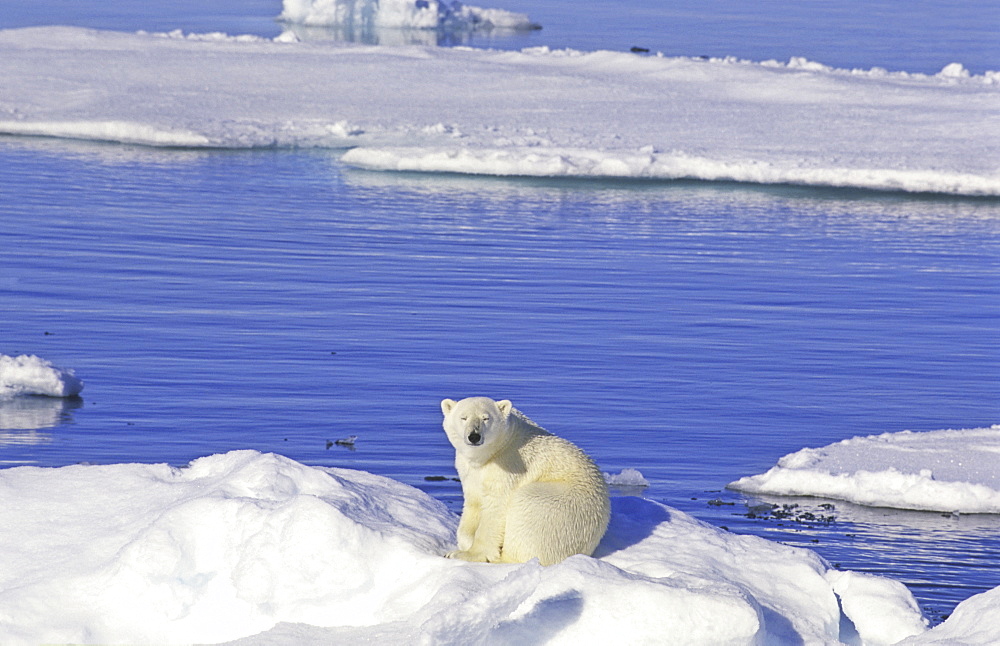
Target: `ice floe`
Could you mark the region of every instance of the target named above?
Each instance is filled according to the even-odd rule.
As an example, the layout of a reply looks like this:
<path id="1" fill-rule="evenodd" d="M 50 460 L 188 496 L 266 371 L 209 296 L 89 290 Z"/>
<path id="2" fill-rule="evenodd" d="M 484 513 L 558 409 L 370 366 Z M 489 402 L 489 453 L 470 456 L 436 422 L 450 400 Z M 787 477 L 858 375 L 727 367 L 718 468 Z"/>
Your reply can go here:
<path id="1" fill-rule="evenodd" d="M 41 27 L 0 31 L 0 72 L 5 82 L 0 101 L 0 134 L 67 137 L 158 146 L 235 148 L 301 146 L 349 149 L 342 161 L 364 169 L 503 175 L 723 180 L 993 196 L 1000 195 L 1000 122 L 994 117 L 1000 97 L 1000 74 L 972 75 L 956 62 L 935 75 L 869 70 L 841 70 L 796 57 L 785 63 L 532 48 L 519 52 L 409 46 L 393 47 L 330 42 L 301 42 L 291 33 L 272 40 L 215 34 L 131 34 L 62 27 Z"/>
<path id="2" fill-rule="evenodd" d="M 730 484 L 730 488 L 748 493 L 795 496 L 816 496 L 849 501 L 860 505 L 965 513 L 1000 513 L 1000 424 L 988 428 L 918 432 L 906 431 L 849 439 L 820 448 L 806 448 L 783 457 L 766 473 L 742 478 Z"/>

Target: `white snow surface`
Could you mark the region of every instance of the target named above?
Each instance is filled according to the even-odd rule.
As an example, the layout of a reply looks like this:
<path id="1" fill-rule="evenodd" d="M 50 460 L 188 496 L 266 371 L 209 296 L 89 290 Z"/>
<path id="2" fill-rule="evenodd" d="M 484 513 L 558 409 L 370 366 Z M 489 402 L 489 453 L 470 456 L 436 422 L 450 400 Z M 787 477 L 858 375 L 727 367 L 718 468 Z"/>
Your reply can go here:
<path id="1" fill-rule="evenodd" d="M 300 42 L 291 31 L 273 40 L 220 34 L 131 34 L 64 27 L 42 27 L 0 31 L 0 133 L 78 138 L 146 145 L 239 148 L 282 146 L 349 148 L 342 161 L 366 169 L 503 175 L 723 180 L 1000 196 L 1000 72 L 972 75 L 956 62 L 935 75 L 869 70 L 840 70 L 802 59 L 758 63 L 732 59 L 672 58 L 606 51 L 588 52 L 536 48 L 515 52 L 454 48 L 373 46 L 332 42 Z"/>
<path id="2" fill-rule="evenodd" d="M 457 519 L 444 505 L 415 488 L 368 472 L 307 466 L 277 455 L 240 451 L 202 458 L 181 469 L 159 464 L 78 465 L 59 468 L 18 467 L 0 471 L 0 554 L 0 643 L 184 643 L 297 644 L 322 643 L 439 644 L 570 644 L 595 643 L 754 644 L 813 643 L 887 644 L 927 633 L 926 622 L 903 584 L 876 576 L 834 570 L 814 552 L 720 530 L 664 505 L 634 497 L 614 498 L 610 528 L 594 557 L 574 556 L 557 565 L 468 563 L 442 557 L 453 545 Z M 953 636 L 985 634 L 970 613 L 957 612 L 944 624 Z"/>
<path id="3" fill-rule="evenodd" d="M 930 630 L 904 640 L 900 643 L 907 646 L 929 645 L 944 646 L 968 646 L 982 644 L 1000 644 L 1000 586 L 986 592 L 973 596 L 959 604 L 946 621 Z"/>
<path id="4" fill-rule="evenodd" d="M 827 497 L 869 506 L 965 513 L 1000 513 L 1000 424 L 987 428 L 917 432 L 907 431 L 847 439 L 821 448 L 806 448 L 782 457 L 775 466 L 763 474 L 745 477 L 729 484 L 729 488 L 755 494 Z"/>
<path id="5" fill-rule="evenodd" d="M 349 27 L 356 30 L 387 28 L 402 29 L 432 29 L 457 31 L 502 29 L 507 30 L 527 30 L 539 28 L 526 15 L 498 9 L 488 9 L 466 5 L 458 1 L 444 2 L 437 0 L 284 0 L 280 20 L 311 26 L 336 27 Z"/>
<path id="6" fill-rule="evenodd" d="M 0 401 L 23 395 L 38 395 L 54 397 L 69 397 L 77 395 L 82 391 L 83 383 L 75 374 L 72 369 L 63 369 L 55 366 L 49 361 L 34 355 L 11 356 L 0 354 Z"/>

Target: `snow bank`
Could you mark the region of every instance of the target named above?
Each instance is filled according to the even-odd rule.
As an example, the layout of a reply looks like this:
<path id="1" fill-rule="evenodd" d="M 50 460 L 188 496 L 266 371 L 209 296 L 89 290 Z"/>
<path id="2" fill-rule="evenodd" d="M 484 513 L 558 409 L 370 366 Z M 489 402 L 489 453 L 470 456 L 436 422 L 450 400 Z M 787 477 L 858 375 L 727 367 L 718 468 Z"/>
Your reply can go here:
<path id="1" fill-rule="evenodd" d="M 575 556 L 555 566 L 474 564 L 441 557 L 453 544 L 457 518 L 441 504 L 415 488 L 365 472 L 308 467 L 277 455 L 241 451 L 203 458 L 180 470 L 164 465 L 71 466 L 55 469 L 21 467 L 0 471 L 0 554 L 0 643 L 201 643 L 234 640 L 244 644 L 358 643 L 429 644 L 512 643 L 527 644 L 644 643 L 733 644 L 857 641 L 858 634 L 870 643 L 890 643 L 927 630 L 911 595 L 899 584 L 878 577 L 835 571 L 813 552 L 719 530 L 663 505 L 637 498 L 614 498 L 611 528 L 594 557 Z"/>
<path id="2" fill-rule="evenodd" d="M 972 195 L 1000 195 L 1000 122 L 994 117 L 1000 97 L 1000 74 L 970 75 L 960 64 L 949 65 L 937 75 L 835 69 L 796 57 L 787 63 L 649 56 L 611 52 L 551 51 L 544 47 L 517 52 L 425 47 L 385 47 L 329 42 L 297 42 L 293 34 L 269 40 L 218 35 L 128 34 L 59 27 L 0 30 L 0 75 L 5 81 L 0 103 L 0 133 L 68 137 L 164 146 L 224 147 L 315 146 L 350 149 L 342 160 L 365 169 L 533 176 L 675 178 L 797 184 Z M 303 7 L 341 6 L 316 2 Z"/>
<path id="3" fill-rule="evenodd" d="M 338 27 L 347 26 L 356 30 L 365 30 L 375 28 L 465 30 L 530 30 L 539 28 L 525 15 L 498 9 L 487 9 L 465 5 L 458 1 L 444 2 L 437 0 L 284 0 L 280 20 L 311 26 Z"/>
<path id="4" fill-rule="evenodd" d="M 83 387 L 83 382 L 76 377 L 73 370 L 58 368 L 49 361 L 33 355 L 22 355 L 15 357 L 0 354 L 0 401 L 22 395 L 40 395 L 54 397 L 70 397 L 78 395 Z"/>
<path id="5" fill-rule="evenodd" d="M 943 646 L 1000 644 L 1000 586 L 989 591 L 973 596 L 959 604 L 946 621 L 932 629 L 900 642 L 900 646 L 911 646 L 936 645 Z"/>
<path id="6" fill-rule="evenodd" d="M 842 610 L 846 616 L 852 619 L 853 625 L 847 630 L 855 634 L 867 644 L 896 644 L 904 633 L 912 629 L 912 634 L 922 634 L 924 630 L 918 630 L 923 624 L 922 613 L 906 586 L 898 581 L 863 573 L 847 571 L 828 571 L 827 578 L 841 602 Z M 841 633 L 841 641 L 849 641 L 854 635 Z M 885 617 L 898 617 L 903 620 L 885 621 Z M 907 626 L 907 630 L 901 629 L 900 624 Z"/>
<path id="7" fill-rule="evenodd" d="M 515 149 L 355 148 L 342 156 L 345 163 L 370 170 L 381 170 L 460 173 L 479 175 L 541 177 L 692 179 L 770 184 L 784 183 L 820 186 L 847 186 L 870 189 L 981 195 L 992 194 L 997 188 L 997 178 L 936 171 L 884 169 L 856 169 L 835 167 L 815 168 L 802 167 L 798 161 L 790 164 L 765 162 L 727 161 L 691 155 L 683 151 L 657 152 L 646 149 L 634 151 L 605 151 L 534 147 Z"/>
<path id="8" fill-rule="evenodd" d="M 945 430 L 917 433 L 908 431 L 848 439 L 819 449 L 807 448 L 783 457 L 767 473 L 742 478 L 728 485 L 731 489 L 757 494 L 818 496 L 843 500 L 862 505 L 920 510 L 971 513 L 1000 513 L 1000 424 L 987 428 L 960 430 Z"/>

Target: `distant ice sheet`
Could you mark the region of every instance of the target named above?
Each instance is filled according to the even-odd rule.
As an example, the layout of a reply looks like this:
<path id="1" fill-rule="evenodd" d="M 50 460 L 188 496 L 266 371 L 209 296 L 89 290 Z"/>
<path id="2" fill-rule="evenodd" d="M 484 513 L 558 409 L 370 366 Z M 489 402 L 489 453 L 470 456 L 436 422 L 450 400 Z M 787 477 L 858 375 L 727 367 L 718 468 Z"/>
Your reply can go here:
<path id="1" fill-rule="evenodd" d="M 14 357 L 0 354 L 0 400 L 23 395 L 40 395 L 54 397 L 70 397 L 80 394 L 84 383 L 76 377 L 73 370 L 58 368 L 49 361 L 33 355 L 22 355 Z"/>
<path id="2" fill-rule="evenodd" d="M 425 0 L 284 0 L 280 20 L 311 26 L 350 27 L 357 30 L 384 28 L 411 29 L 478 30 L 506 29 L 511 30 L 529 30 L 539 27 L 525 15 L 498 9 L 488 9 L 466 5 L 457 1 Z"/>
<path id="3" fill-rule="evenodd" d="M 786 63 L 650 56 L 619 52 L 552 51 L 543 47 L 517 52 L 425 47 L 384 47 L 328 42 L 299 42 L 291 31 L 274 40 L 220 35 L 134 34 L 49 27 L 0 31 L 0 134 L 70 137 L 146 145 L 237 148 L 303 146 L 351 149 L 342 157 L 346 163 L 366 169 L 504 175 L 692 179 L 833 186 L 966 195 L 1000 196 L 1000 72 L 972 76 L 957 62 L 930 76 L 882 70 L 840 70 L 795 57 Z"/>
<path id="4" fill-rule="evenodd" d="M 742 478 L 730 484 L 730 488 L 748 493 L 835 498 L 863 505 L 906 509 L 970 513 L 1000 513 L 1000 424 L 988 428 L 923 432 L 903 432 L 853 438 L 817 449 L 807 448 L 785 456 L 766 473 Z"/>
<path id="5" fill-rule="evenodd" d="M 186 468 L 135 464 L 0 469 L 0 554 L 0 642 L 5 644 L 54 643 L 212 643 L 235 640 L 243 644 L 357 643 L 463 645 L 478 643 L 576 644 L 657 643 L 718 644 L 785 643 L 889 643 L 926 633 L 926 623 L 909 591 L 901 583 L 880 577 L 834 570 L 814 552 L 716 529 L 674 509 L 636 497 L 614 498 L 610 529 L 594 557 L 576 556 L 556 565 L 467 563 L 442 557 L 454 542 L 457 518 L 439 502 L 407 485 L 361 471 L 312 468 L 273 454 L 241 451 L 198 459 Z M 950 634 L 961 636 L 968 626 L 956 625 Z"/>

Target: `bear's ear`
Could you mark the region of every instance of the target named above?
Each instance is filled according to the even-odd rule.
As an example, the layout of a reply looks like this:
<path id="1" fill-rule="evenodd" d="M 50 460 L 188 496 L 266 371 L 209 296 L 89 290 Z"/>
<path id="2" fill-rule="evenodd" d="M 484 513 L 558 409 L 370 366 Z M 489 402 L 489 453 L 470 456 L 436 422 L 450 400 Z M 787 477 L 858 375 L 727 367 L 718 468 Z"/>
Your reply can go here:
<path id="1" fill-rule="evenodd" d="M 454 400 L 447 398 L 441 401 L 441 407 L 442 413 L 446 416 L 449 414 L 456 404 Z"/>
<path id="2" fill-rule="evenodd" d="M 495 403 L 500 411 L 505 417 L 509 415 L 512 408 L 512 404 L 510 400 L 502 400 Z"/>

